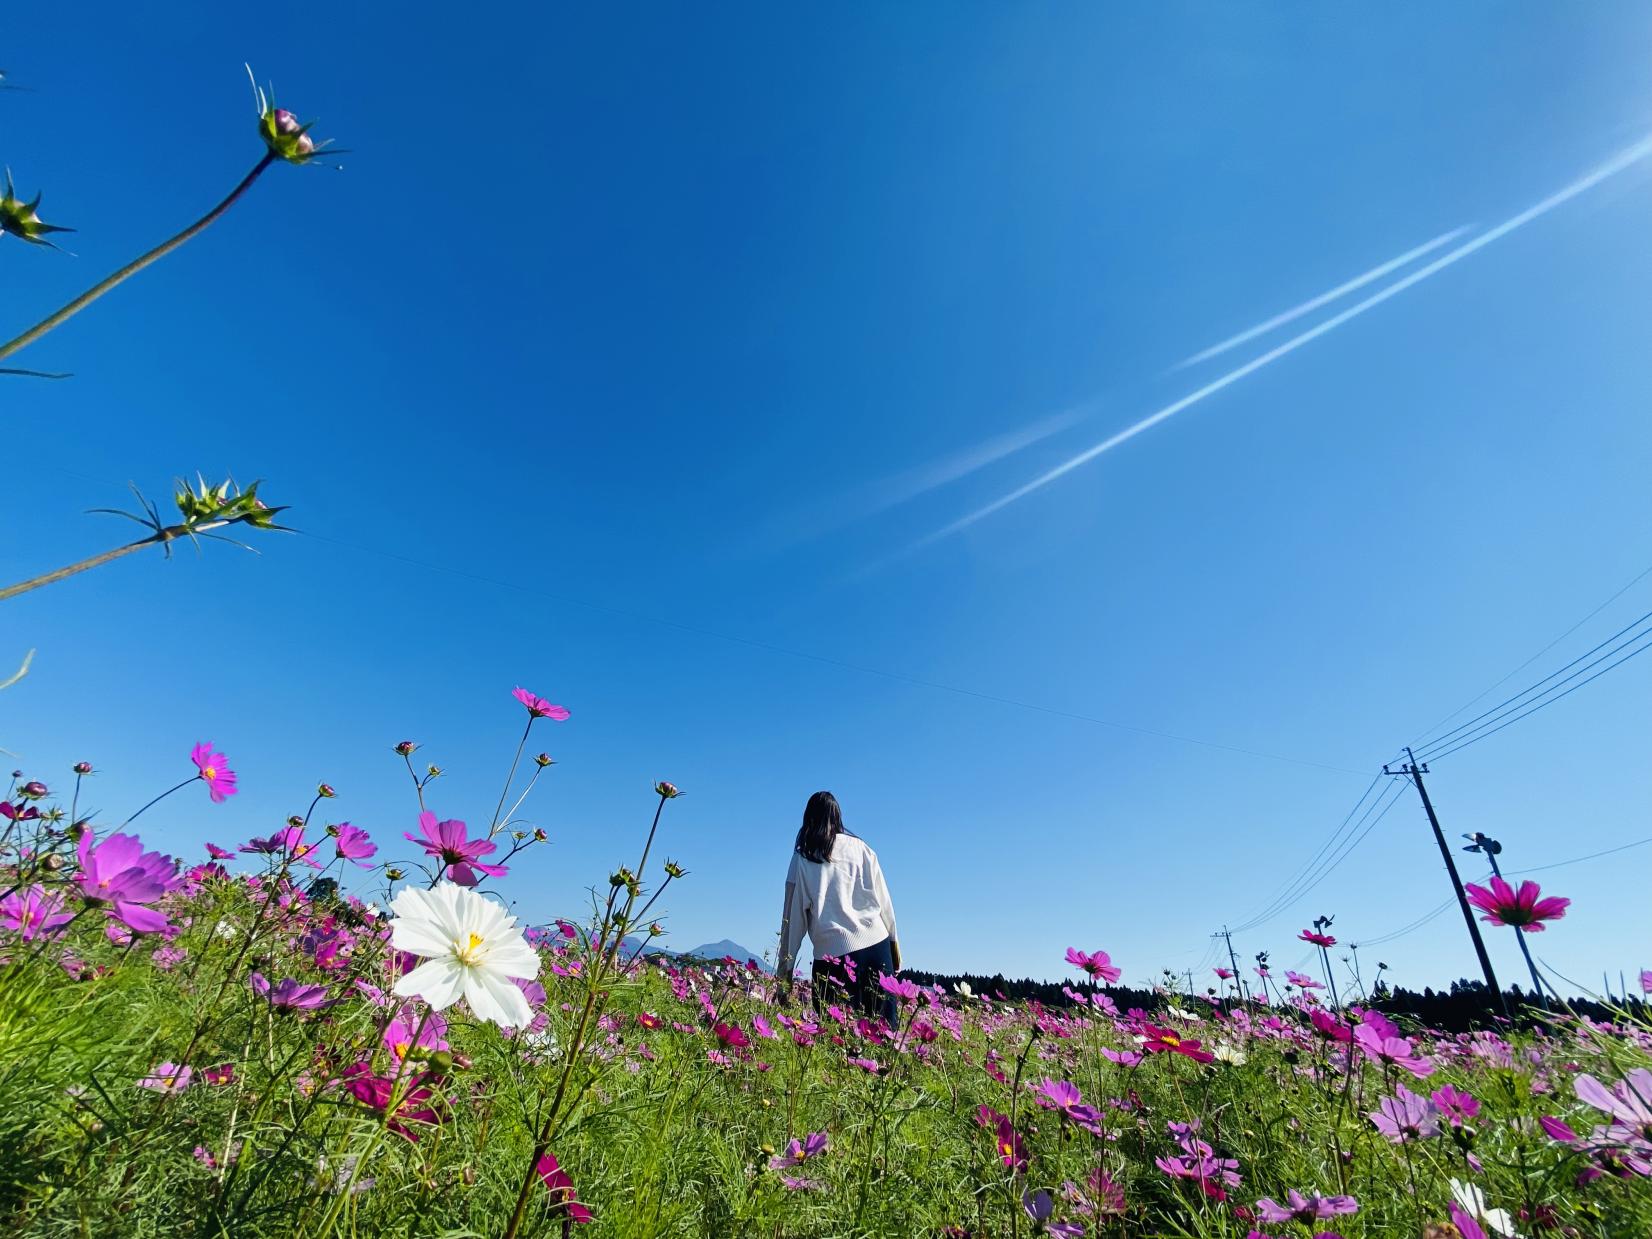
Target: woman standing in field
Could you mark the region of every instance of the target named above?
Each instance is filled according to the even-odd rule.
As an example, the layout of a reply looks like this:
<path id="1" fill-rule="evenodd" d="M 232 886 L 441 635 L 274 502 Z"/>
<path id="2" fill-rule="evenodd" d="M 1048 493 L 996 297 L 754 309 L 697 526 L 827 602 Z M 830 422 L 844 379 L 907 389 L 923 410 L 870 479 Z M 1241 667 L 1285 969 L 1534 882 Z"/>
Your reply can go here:
<path id="1" fill-rule="evenodd" d="M 814 948 L 813 995 L 818 1010 L 832 984 L 840 985 L 864 1014 L 880 1014 L 892 1028 L 898 1015 L 894 999 L 877 985 L 880 974 L 896 975 L 901 965 L 893 906 L 878 859 L 870 847 L 844 828 L 839 803 L 831 792 L 821 791 L 809 797 L 798 833 L 786 880 L 777 975 L 782 986 L 790 987 L 797 950 L 806 932 Z"/>

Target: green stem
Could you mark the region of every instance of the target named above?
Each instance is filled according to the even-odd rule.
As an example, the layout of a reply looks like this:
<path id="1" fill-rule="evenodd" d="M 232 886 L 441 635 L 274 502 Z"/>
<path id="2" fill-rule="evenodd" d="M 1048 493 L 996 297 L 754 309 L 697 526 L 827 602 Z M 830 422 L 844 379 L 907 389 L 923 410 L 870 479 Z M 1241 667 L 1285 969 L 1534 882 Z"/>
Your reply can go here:
<path id="1" fill-rule="evenodd" d="M 199 525 L 182 524 L 165 527 L 147 537 L 42 575 L 0 589 L 0 602 L 22 594 L 109 562 L 149 546 L 169 543 L 180 538 L 217 529 L 232 523 L 232 521 L 215 521 Z"/>
<path id="2" fill-rule="evenodd" d="M 225 199 L 195 223 L 123 267 L 17 337 L 0 347 L 0 360 L 19 351 L 58 326 L 113 288 L 190 240 L 230 209 L 275 159 L 276 155 L 272 151 L 267 153 Z"/>

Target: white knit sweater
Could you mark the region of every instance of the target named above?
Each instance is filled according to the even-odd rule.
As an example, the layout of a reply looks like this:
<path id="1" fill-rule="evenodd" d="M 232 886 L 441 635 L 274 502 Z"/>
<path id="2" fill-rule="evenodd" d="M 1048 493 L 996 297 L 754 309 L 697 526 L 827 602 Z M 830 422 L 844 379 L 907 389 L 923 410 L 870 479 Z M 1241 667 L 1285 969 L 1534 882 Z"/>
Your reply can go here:
<path id="1" fill-rule="evenodd" d="M 839 956 L 874 945 L 886 938 L 897 939 L 896 923 L 891 899 L 876 853 L 859 838 L 845 833 L 835 839 L 831 860 L 819 864 L 794 851 L 787 875 L 777 975 L 783 979 L 791 977 L 796 953 L 806 932 L 816 957 Z"/>

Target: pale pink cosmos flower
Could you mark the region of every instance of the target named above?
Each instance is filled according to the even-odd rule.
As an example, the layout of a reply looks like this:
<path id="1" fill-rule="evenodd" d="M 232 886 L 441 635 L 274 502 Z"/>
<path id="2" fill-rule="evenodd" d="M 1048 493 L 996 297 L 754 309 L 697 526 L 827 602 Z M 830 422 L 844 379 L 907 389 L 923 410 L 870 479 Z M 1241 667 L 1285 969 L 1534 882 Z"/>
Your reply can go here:
<path id="1" fill-rule="evenodd" d="M 1298 1222 L 1307 1224 L 1313 1221 L 1358 1212 L 1357 1199 L 1347 1195 L 1320 1196 L 1316 1195 L 1306 1197 L 1292 1188 L 1287 1193 L 1287 1201 L 1283 1205 L 1270 1198 L 1263 1198 L 1257 1202 L 1257 1213 L 1260 1220 L 1270 1223 Z"/>
<path id="2" fill-rule="evenodd" d="M 164 1062 L 153 1069 L 152 1074 L 137 1081 L 137 1087 L 165 1093 L 175 1093 L 182 1092 L 190 1086 L 194 1072 L 190 1066 Z"/>
<path id="3" fill-rule="evenodd" d="M 211 800 L 215 803 L 222 803 L 231 795 L 237 792 L 237 775 L 228 767 L 226 755 L 215 752 L 210 742 L 202 742 L 195 745 L 191 754 L 191 760 L 197 767 L 201 779 L 207 784 Z"/>
<path id="4" fill-rule="evenodd" d="M 1370 1112 L 1368 1116 L 1381 1134 L 1392 1143 L 1403 1144 L 1434 1137 L 1440 1134 L 1438 1111 L 1432 1102 L 1402 1087 L 1397 1088 L 1394 1097 L 1386 1098 L 1381 1102 L 1377 1111 Z"/>

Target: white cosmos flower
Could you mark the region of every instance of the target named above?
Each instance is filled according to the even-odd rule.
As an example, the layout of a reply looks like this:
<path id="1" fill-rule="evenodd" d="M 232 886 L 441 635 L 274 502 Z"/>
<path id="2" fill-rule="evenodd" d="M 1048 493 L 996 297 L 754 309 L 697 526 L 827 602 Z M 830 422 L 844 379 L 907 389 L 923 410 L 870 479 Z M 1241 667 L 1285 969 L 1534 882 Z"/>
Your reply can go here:
<path id="1" fill-rule="evenodd" d="M 513 978 L 532 979 L 539 972 L 540 960 L 504 908 L 469 888 L 444 880 L 429 891 L 406 887 L 392 900 L 391 942 L 394 947 L 422 957 L 426 960 L 394 984 L 395 995 L 421 998 L 436 1010 L 444 1010 L 462 996 L 476 1017 L 507 1027 L 524 1028 L 534 1019 L 523 992 L 513 982 Z"/>
<path id="2" fill-rule="evenodd" d="M 1507 1210 L 1489 1208 L 1485 1197 L 1477 1186 L 1467 1184 L 1453 1178 L 1449 1181 L 1452 1194 L 1460 1208 L 1467 1214 L 1499 1235 L 1518 1239 L 1518 1233 L 1514 1228 L 1513 1219 Z"/>

